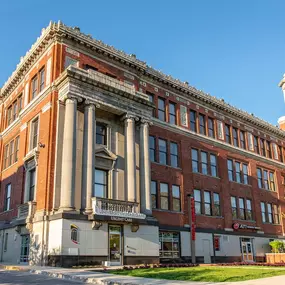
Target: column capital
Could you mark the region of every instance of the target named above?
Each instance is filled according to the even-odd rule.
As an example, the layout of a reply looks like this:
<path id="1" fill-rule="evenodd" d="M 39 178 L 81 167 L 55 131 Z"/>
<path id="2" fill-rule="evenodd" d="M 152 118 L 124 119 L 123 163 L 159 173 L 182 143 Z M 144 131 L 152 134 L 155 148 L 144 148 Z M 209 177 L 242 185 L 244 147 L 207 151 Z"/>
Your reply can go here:
<path id="1" fill-rule="evenodd" d="M 126 121 L 130 120 L 135 121 L 139 121 L 139 116 L 138 118 L 135 114 L 129 113 L 124 114 L 121 118 L 121 120 L 126 122 Z"/>
<path id="2" fill-rule="evenodd" d="M 146 124 L 150 126 L 154 124 L 153 123 L 150 118 L 141 117 L 140 119 L 140 123 L 141 125 L 145 125 Z"/>
<path id="3" fill-rule="evenodd" d="M 67 102 L 65 101 L 68 100 L 68 99 L 74 101 L 76 100 L 79 104 L 80 103 L 83 101 L 83 98 L 70 94 L 68 94 L 64 95 L 64 96 L 60 98 L 63 102 Z"/>
<path id="4" fill-rule="evenodd" d="M 100 104 L 99 104 L 96 102 L 92 101 L 88 99 L 87 99 L 84 101 L 85 107 L 94 106 L 94 108 L 100 108 Z"/>

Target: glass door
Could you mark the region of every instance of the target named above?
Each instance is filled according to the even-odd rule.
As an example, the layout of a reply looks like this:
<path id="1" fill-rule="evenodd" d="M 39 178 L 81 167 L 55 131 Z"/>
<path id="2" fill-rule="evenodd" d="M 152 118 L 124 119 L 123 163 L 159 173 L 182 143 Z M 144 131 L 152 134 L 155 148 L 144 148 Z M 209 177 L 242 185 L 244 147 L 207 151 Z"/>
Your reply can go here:
<path id="1" fill-rule="evenodd" d="M 250 241 L 242 241 L 241 245 L 242 251 L 242 253 L 243 261 L 252 262 L 253 260 L 253 251 L 252 242 Z"/>
<path id="2" fill-rule="evenodd" d="M 20 263 L 28 263 L 29 259 L 30 242 L 30 236 L 28 235 L 22 235 L 21 238 L 21 248 Z"/>
<path id="3" fill-rule="evenodd" d="M 109 227 L 109 252 L 110 264 L 113 265 L 121 265 L 121 255 L 122 257 L 121 250 L 121 226 L 111 225 Z"/>

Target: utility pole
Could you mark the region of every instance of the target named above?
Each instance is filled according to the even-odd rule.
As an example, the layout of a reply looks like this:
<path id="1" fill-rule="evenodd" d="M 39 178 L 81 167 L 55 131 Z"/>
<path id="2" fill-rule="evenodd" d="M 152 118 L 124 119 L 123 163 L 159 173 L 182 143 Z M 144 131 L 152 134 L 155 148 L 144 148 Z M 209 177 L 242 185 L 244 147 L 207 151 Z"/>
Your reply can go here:
<path id="1" fill-rule="evenodd" d="M 188 199 L 188 213 L 190 228 L 191 232 L 190 233 L 190 237 L 191 255 L 191 261 L 194 265 L 196 262 L 195 243 L 196 237 L 196 225 L 195 206 L 195 202 L 193 196 L 190 194 L 187 195 Z"/>

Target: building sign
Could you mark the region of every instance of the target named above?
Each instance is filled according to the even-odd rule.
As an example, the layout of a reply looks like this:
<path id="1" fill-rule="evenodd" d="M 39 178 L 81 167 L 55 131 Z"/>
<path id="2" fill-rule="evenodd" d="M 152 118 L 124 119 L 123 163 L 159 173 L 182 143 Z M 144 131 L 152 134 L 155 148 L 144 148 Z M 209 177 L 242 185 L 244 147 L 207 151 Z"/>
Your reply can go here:
<path id="1" fill-rule="evenodd" d="M 215 251 L 220 251 L 220 236 L 214 236 L 214 245 Z"/>
<path id="2" fill-rule="evenodd" d="M 187 127 L 188 127 L 188 123 L 187 112 L 187 108 L 185 106 L 181 105 L 180 108 L 180 117 L 181 125 Z"/>
<path id="3" fill-rule="evenodd" d="M 232 226 L 234 230 L 244 229 L 259 230 L 262 228 L 243 224 L 238 223 L 234 223 Z"/>
<path id="4" fill-rule="evenodd" d="M 133 220 L 134 219 L 122 217 L 112 216 L 109 218 L 113 221 L 126 222 L 130 222 L 130 224 Z"/>
<path id="5" fill-rule="evenodd" d="M 191 197 L 191 217 L 192 221 L 191 228 L 191 238 L 193 241 L 196 240 L 196 223 L 195 206 L 195 202 L 194 197 Z"/>

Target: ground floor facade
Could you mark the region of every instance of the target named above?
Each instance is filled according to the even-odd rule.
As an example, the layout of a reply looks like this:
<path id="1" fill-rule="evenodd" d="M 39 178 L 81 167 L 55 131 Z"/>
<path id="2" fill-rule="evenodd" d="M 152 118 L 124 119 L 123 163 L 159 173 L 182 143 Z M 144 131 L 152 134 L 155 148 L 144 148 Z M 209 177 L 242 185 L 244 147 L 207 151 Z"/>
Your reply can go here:
<path id="1" fill-rule="evenodd" d="M 158 224 L 156 220 L 152 218 L 140 221 L 129 218 L 109 217 L 97 220 L 92 217 L 87 218 L 83 215 L 75 214 L 64 215 L 56 214 L 48 217 L 36 220 L 32 224 L 19 223 L 15 225 L 4 225 L 0 231 L 0 261 L 18 264 L 28 263 L 32 265 L 43 265 L 67 267 L 77 265 L 125 265 L 150 263 L 172 263 L 191 262 L 191 246 L 190 242 L 191 234 L 189 228 L 170 228 Z M 251 231 L 218 231 L 203 229 L 197 229 L 195 241 L 196 263 L 213 263 L 243 261 L 248 262 L 265 262 L 265 254 L 270 252 L 269 241 L 283 237 L 271 236 Z"/>

